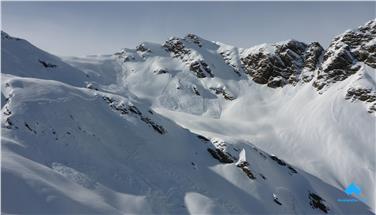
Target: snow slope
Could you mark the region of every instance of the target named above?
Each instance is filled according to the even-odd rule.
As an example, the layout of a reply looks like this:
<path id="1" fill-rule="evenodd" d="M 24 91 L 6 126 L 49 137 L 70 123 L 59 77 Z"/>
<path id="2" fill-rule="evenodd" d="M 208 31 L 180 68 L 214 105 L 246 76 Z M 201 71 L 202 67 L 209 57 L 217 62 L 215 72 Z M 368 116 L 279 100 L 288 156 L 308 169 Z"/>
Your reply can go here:
<path id="1" fill-rule="evenodd" d="M 222 214 L 312 214 L 323 213 L 346 214 L 369 214 L 374 210 L 375 192 L 375 114 L 372 110 L 373 98 L 376 88 L 371 51 L 365 61 L 353 53 L 361 48 L 347 48 L 352 58 L 351 63 L 335 63 L 342 66 L 341 79 L 336 78 L 339 68 L 328 70 L 326 64 L 338 61 L 340 55 L 334 45 L 323 51 L 318 44 L 306 45 L 295 40 L 242 49 L 217 42 L 212 42 L 191 34 L 183 38 L 171 38 L 162 44 L 144 42 L 135 49 L 125 49 L 112 55 L 64 58 L 65 63 L 58 58 L 40 50 L 23 40 L 17 40 L 2 32 L 2 213 L 85 213 Z M 340 198 L 349 198 L 342 190 L 353 181 L 362 188 L 364 201 L 349 204 L 336 202 Z M 373 37 L 374 22 L 370 22 L 365 32 Z M 351 68 L 357 71 L 348 74 Z"/>
<path id="2" fill-rule="evenodd" d="M 1 51 L 2 55 L 2 63 L 1 67 L 3 72 L 6 71 L 8 73 L 22 77 L 33 77 L 41 79 L 55 80 L 70 84 L 75 86 L 79 86 L 83 85 L 82 81 L 86 78 L 86 74 L 63 62 L 57 57 L 49 54 L 37 48 L 25 40 L 9 36 L 9 35 L 1 31 L 2 45 Z"/>

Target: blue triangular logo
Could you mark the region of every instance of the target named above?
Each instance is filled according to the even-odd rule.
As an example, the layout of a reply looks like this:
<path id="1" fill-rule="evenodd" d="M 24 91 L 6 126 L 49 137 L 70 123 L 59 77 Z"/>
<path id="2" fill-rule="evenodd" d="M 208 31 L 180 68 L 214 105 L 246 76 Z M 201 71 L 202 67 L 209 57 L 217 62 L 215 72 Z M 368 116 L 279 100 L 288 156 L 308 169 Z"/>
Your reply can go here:
<path id="1" fill-rule="evenodd" d="M 360 187 L 358 187 L 355 183 L 351 183 L 345 190 L 344 192 L 348 195 L 350 195 L 354 194 L 359 196 L 361 194 L 361 190 Z"/>

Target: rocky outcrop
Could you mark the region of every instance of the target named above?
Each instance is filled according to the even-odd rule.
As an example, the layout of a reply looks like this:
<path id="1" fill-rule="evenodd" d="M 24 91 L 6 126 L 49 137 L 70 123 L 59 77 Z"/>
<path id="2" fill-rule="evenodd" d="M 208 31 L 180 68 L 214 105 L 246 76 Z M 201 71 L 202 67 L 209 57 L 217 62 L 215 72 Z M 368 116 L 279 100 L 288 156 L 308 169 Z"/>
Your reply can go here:
<path id="1" fill-rule="evenodd" d="M 203 78 L 208 76 L 205 74 L 209 74 L 210 77 L 214 77 L 213 73 L 212 73 L 210 68 L 203 60 L 199 60 L 191 63 L 189 67 L 190 71 L 194 72 L 198 78 Z"/>
<path id="2" fill-rule="evenodd" d="M 190 53 L 189 49 L 185 48 L 185 47 L 181 39 L 176 37 L 172 37 L 163 44 L 162 46 L 167 52 L 172 53 L 173 57 L 183 58 L 184 56 L 185 55 Z"/>
<path id="3" fill-rule="evenodd" d="M 374 20 L 354 30 L 348 31 L 334 39 L 328 48 L 325 52 L 321 66 L 318 72 L 317 80 L 313 84 L 313 86 L 320 90 L 332 84 L 346 79 L 357 72 L 361 68 L 360 61 L 371 67 L 376 68 L 376 21 Z"/>
<path id="4" fill-rule="evenodd" d="M 316 43 L 309 46 L 304 43 L 294 40 L 283 43 L 272 44 L 269 48 L 274 50 L 269 52 L 261 48 L 257 51 L 253 51 L 249 54 L 241 59 L 247 74 L 249 74 L 256 83 L 263 84 L 273 88 L 285 86 L 287 84 L 296 84 L 299 80 L 299 75 L 301 74 L 304 67 L 311 71 L 315 68 L 321 54 L 320 45 Z"/>
<path id="5" fill-rule="evenodd" d="M 249 166 L 249 163 L 247 161 L 243 161 L 238 163 L 237 162 L 237 167 L 239 167 L 248 177 L 249 178 L 253 180 L 257 178 L 255 176 L 252 172 Z"/>
<path id="6" fill-rule="evenodd" d="M 185 47 L 184 42 L 187 39 L 192 40 L 192 42 L 196 44 L 200 47 L 202 46 L 199 39 L 196 35 L 190 34 L 187 35 L 186 39 L 182 39 L 175 37 L 173 37 L 166 41 L 162 46 L 167 52 L 171 53 L 171 54 L 174 58 L 178 58 L 182 60 L 182 62 L 186 64 L 188 66 L 189 70 L 193 72 L 198 78 L 213 77 L 214 77 L 213 73 L 209 66 L 204 60 L 191 55 L 192 50 Z"/>
<path id="7" fill-rule="evenodd" d="M 222 163 L 232 163 L 235 161 L 233 160 L 232 160 L 231 156 L 224 152 L 220 149 L 216 148 L 215 149 L 209 148 L 207 149 L 211 156 L 217 160 Z"/>
<path id="8" fill-rule="evenodd" d="M 371 113 L 372 113 L 376 112 L 376 92 L 372 91 L 372 89 L 358 88 L 349 88 L 344 99 L 349 100 L 352 102 L 358 101 L 368 104 L 369 108 L 368 112 Z"/>
<path id="9" fill-rule="evenodd" d="M 57 65 L 50 63 L 47 62 L 42 60 L 38 60 L 39 63 L 43 65 L 43 67 L 48 68 L 53 68 L 57 67 Z"/>
<path id="10" fill-rule="evenodd" d="M 304 64 L 301 76 L 301 80 L 305 82 L 308 82 L 312 80 L 314 76 L 314 71 L 320 66 L 320 62 L 324 51 L 323 47 L 317 42 L 312 42 L 314 43 L 309 44 L 307 48 L 303 57 L 304 59 Z"/>
<path id="11" fill-rule="evenodd" d="M 162 126 L 158 124 L 144 114 L 135 106 L 131 104 L 124 104 L 124 102 L 121 102 L 113 98 L 106 96 L 102 96 L 103 100 L 109 105 L 111 109 L 121 114 L 122 115 L 127 115 L 131 113 L 139 117 L 139 119 L 152 128 L 161 135 L 167 133 L 167 130 Z"/>
<path id="12" fill-rule="evenodd" d="M 151 52 L 151 49 L 147 48 L 145 44 L 143 43 L 139 44 L 137 47 L 136 45 L 136 50 L 140 52 Z"/>
<path id="13" fill-rule="evenodd" d="M 372 89 L 367 89 L 359 88 L 357 89 L 351 88 L 347 91 L 346 98 L 347 99 L 358 100 L 366 102 L 375 102 L 376 100 L 376 93 L 371 90 Z"/>
<path id="14" fill-rule="evenodd" d="M 197 136 L 201 141 L 206 142 L 211 142 L 209 141 L 211 140 L 206 137 L 201 135 L 197 135 Z"/>
<path id="15" fill-rule="evenodd" d="M 295 170 L 297 169 L 295 169 L 284 161 L 273 155 L 268 156 L 274 161 L 281 166 L 283 166 L 287 167 L 290 175 L 299 173 Z"/>
<path id="16" fill-rule="evenodd" d="M 202 44 L 199 37 L 197 35 L 190 33 L 184 38 L 188 40 L 189 40 L 193 43 L 197 45 L 197 46 L 201 48 L 202 46 Z"/>
<path id="17" fill-rule="evenodd" d="M 224 99 L 228 100 L 232 100 L 236 99 L 233 95 L 228 92 L 223 88 L 219 87 L 211 87 L 210 90 L 212 91 L 217 95 L 222 95 Z"/>
<path id="18" fill-rule="evenodd" d="M 312 208 L 321 210 L 322 212 L 327 213 L 329 212 L 329 208 L 324 204 L 325 200 L 323 199 L 318 195 L 314 193 L 310 192 L 308 196 L 309 196 L 309 204 L 310 204 Z"/>
<path id="19" fill-rule="evenodd" d="M 333 43 L 341 42 L 349 46 L 354 55 L 357 60 L 365 63 L 371 67 L 376 68 L 376 20 L 372 20 L 364 25 L 365 26 L 361 26 L 356 30 L 352 31 L 348 31 L 342 35 L 334 39 Z"/>
<path id="20" fill-rule="evenodd" d="M 336 82 L 344 80 L 357 71 L 360 67 L 354 66 L 355 62 L 354 56 L 352 54 L 348 46 L 346 45 L 341 45 L 339 46 L 335 46 L 325 52 L 323 59 L 323 63 L 320 70 L 318 71 L 318 75 L 316 80 L 313 84 L 313 86 L 320 90 L 326 86 Z"/>

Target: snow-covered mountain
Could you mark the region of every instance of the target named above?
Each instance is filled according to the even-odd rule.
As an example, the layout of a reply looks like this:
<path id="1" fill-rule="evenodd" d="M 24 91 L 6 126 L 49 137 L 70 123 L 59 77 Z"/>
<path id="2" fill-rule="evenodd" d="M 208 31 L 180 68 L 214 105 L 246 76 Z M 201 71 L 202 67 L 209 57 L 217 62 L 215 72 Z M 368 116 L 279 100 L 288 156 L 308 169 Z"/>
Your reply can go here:
<path id="1" fill-rule="evenodd" d="M 112 55 L 60 58 L 44 52 L 24 40 L 12 37 L 2 31 L 2 100 L 2 213 L 81 213 L 122 214 L 126 213 L 165 214 L 314 214 L 324 213 L 345 214 L 371 214 L 374 209 L 376 182 L 375 176 L 376 56 L 376 20 L 354 30 L 347 31 L 335 38 L 326 50 L 317 42 L 307 44 L 294 40 L 262 45 L 244 49 L 221 43 L 209 41 L 192 34 L 182 38 L 173 37 L 161 44 L 144 42 L 134 49 L 124 49 Z M 343 191 L 352 181 L 362 188 L 362 195 L 353 197 L 366 200 L 350 203 L 338 202 L 338 199 L 350 198 Z"/>

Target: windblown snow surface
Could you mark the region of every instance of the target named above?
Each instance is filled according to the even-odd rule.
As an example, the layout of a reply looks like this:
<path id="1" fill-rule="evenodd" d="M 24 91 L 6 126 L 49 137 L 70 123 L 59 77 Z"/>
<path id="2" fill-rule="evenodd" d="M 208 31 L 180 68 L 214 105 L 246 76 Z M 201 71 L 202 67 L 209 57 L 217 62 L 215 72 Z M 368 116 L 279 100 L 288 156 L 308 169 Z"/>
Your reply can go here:
<path id="1" fill-rule="evenodd" d="M 325 51 L 329 57 L 318 57 L 320 66 L 312 70 L 312 79 L 276 87 L 257 83 L 246 69 L 244 58 L 251 55 L 277 56 L 278 47 L 296 43 L 291 41 L 262 45 L 246 49 L 209 41 L 191 34 L 183 38 L 172 38 L 161 44 L 144 42 L 135 49 L 124 49 L 112 55 L 60 58 L 47 53 L 25 41 L 2 33 L 1 97 L 2 117 L 2 177 L 2 213 L 65 214 L 316 214 L 324 213 L 343 214 L 372 214 L 375 209 L 375 112 L 371 110 L 376 88 L 375 68 L 367 61 L 352 59 L 352 67 L 358 69 L 347 77 L 325 82 L 325 87 L 316 88 L 314 83 L 321 81 L 320 70 L 337 62 L 340 42 L 333 40 L 334 45 Z M 343 191 L 353 181 L 363 190 L 361 196 L 347 196 Z M 350 197 L 365 200 L 349 203 L 337 202 Z M 272 83 L 280 82 L 283 76 L 269 78 Z M 365 24 L 376 32 L 375 21 Z M 349 89 L 367 89 L 352 95 Z M 376 46 L 374 39 L 366 42 L 368 46 Z M 302 67 L 300 76 L 306 75 L 306 69 Z M 288 52 L 293 58 L 295 53 Z M 303 64 L 293 61 L 298 66 Z"/>

